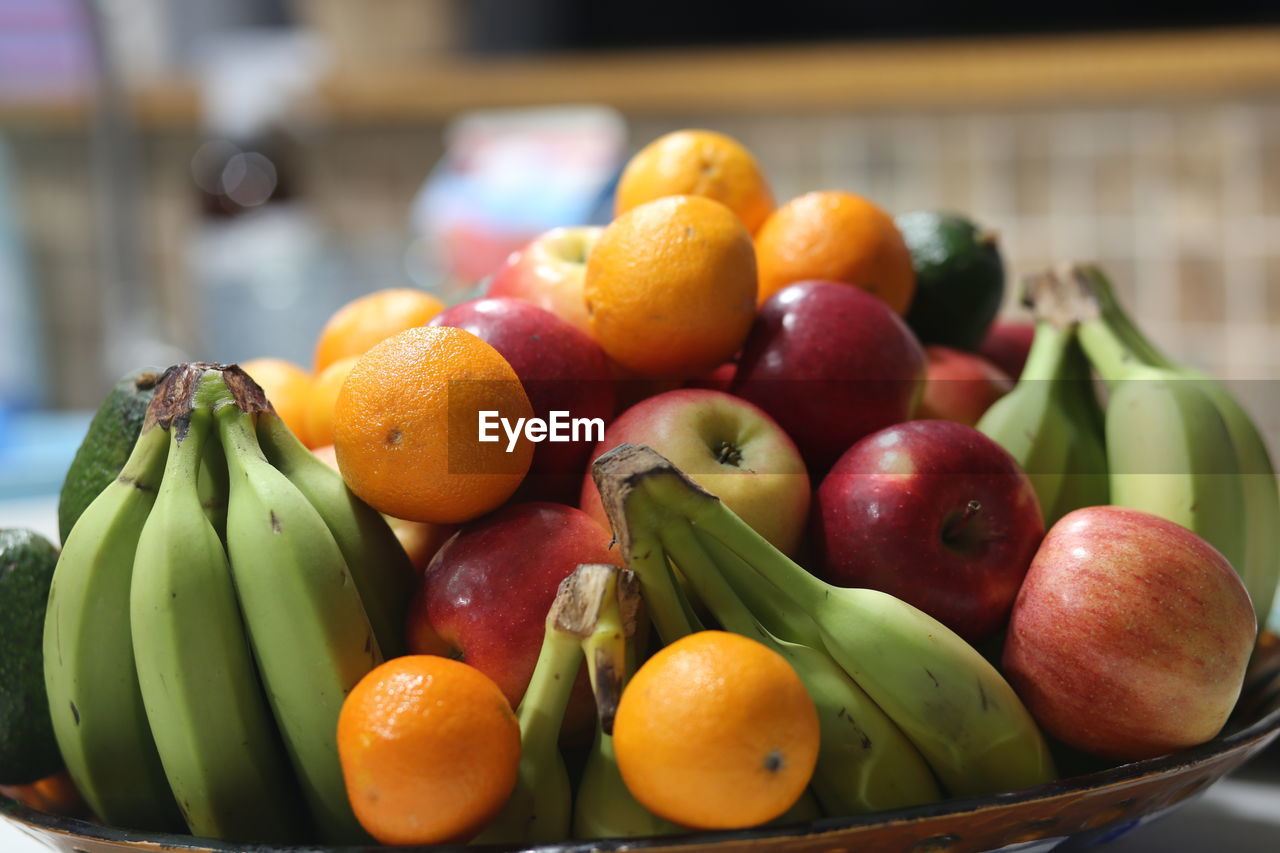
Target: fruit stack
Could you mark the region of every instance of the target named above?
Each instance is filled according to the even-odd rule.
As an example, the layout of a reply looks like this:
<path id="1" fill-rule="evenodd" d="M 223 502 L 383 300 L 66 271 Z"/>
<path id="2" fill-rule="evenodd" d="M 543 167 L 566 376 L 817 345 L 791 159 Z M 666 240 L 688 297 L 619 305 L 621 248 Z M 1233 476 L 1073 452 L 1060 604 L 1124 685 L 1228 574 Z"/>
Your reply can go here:
<path id="1" fill-rule="evenodd" d="M 655 140 L 627 164 L 609 226 L 556 228 L 517 253 L 489 279 L 486 297 L 448 307 L 416 290 L 378 291 L 341 309 L 320 333 L 312 372 L 269 358 L 233 366 L 193 363 L 128 378 L 96 419 L 64 490 L 64 545 L 48 585 L 53 548 L 26 538 L 0 539 L 0 547 L 30 552 L 22 609 L 43 615 L 42 641 L 12 640 L 11 659 L 26 663 L 23 703 L 49 713 L 1 722 L 60 760 L 39 762 L 0 736 L 0 782 L 26 781 L 63 764 L 99 819 L 134 829 L 175 829 L 238 842 L 534 844 L 786 824 L 1043 786 L 1064 767 L 1100 767 L 1171 752 L 1215 738 L 1232 710 L 1280 573 L 1280 494 L 1259 430 L 1222 384 L 1173 363 L 1125 315 L 1100 270 L 1075 265 L 1028 280 L 1034 326 L 995 323 L 1006 280 L 996 236 L 957 214 L 923 211 L 893 218 L 862 196 L 827 189 L 777 205 L 752 154 L 722 134 L 683 130 Z"/>

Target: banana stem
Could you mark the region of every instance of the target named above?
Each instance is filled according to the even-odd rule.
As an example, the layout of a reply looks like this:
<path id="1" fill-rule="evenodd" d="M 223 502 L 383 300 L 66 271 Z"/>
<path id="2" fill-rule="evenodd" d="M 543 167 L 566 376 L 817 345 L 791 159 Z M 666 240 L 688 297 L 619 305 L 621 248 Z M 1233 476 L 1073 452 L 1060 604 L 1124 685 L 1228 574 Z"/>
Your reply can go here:
<path id="1" fill-rule="evenodd" d="M 171 431 L 171 447 L 160 488 L 161 492 L 176 491 L 195 481 L 200 467 L 210 426 L 211 417 L 208 409 L 195 408 L 182 421 L 176 421 Z"/>
<path id="2" fill-rule="evenodd" d="M 786 595 L 736 554 L 704 531 L 695 529 L 694 533 L 701 547 L 715 563 L 721 575 L 753 616 L 770 634 L 784 641 L 808 646 L 815 649 L 823 649 L 821 635 L 815 623 L 797 608 L 786 604 Z"/>
<path id="3" fill-rule="evenodd" d="M 720 573 L 715 562 L 711 559 L 701 545 L 691 525 L 684 519 L 676 519 L 664 526 L 661 535 L 662 543 L 692 585 L 698 595 L 726 630 L 760 640 L 773 647 L 773 639 L 746 607 Z"/>
<path id="4" fill-rule="evenodd" d="M 822 604 L 828 596 L 829 586 L 811 574 L 773 546 L 717 499 L 698 490 L 682 478 L 664 472 L 646 479 L 644 485 L 657 504 L 680 510 L 692 525 L 718 541 L 775 586 L 803 610 L 811 612 Z"/>
<path id="5" fill-rule="evenodd" d="M 1081 324 L 1078 334 L 1081 345 L 1105 382 L 1112 387 L 1118 382 L 1126 380 L 1141 363 L 1137 356 L 1130 350 L 1117 332 L 1103 321 L 1097 320 Z"/>
<path id="6" fill-rule="evenodd" d="M 663 643 L 669 644 L 702 628 L 675 582 L 665 552 L 653 530 L 658 529 L 644 519 L 634 517 L 629 511 L 627 523 L 631 533 L 628 546 L 623 549 L 624 560 L 639 580 L 643 598 L 653 623 Z"/>
<path id="7" fill-rule="evenodd" d="M 1175 366 L 1140 330 L 1121 306 L 1116 298 L 1110 281 L 1100 268 L 1092 265 L 1083 265 L 1075 268 L 1075 272 L 1087 285 L 1093 294 L 1104 322 L 1111 327 L 1141 361 L 1152 366 L 1170 368 Z"/>
<path id="8" fill-rule="evenodd" d="M 582 663 L 583 655 L 579 636 L 558 629 L 553 617 L 548 617 L 543 643 L 529 684 L 516 712 L 520 728 L 522 748 L 530 752 L 552 753 L 557 749 L 559 734 L 573 685 Z"/>
<path id="9" fill-rule="evenodd" d="M 233 475 L 242 474 L 245 459 L 255 459 L 265 462 L 266 458 L 258 441 L 254 426 L 254 416 L 240 409 L 237 405 L 229 403 L 218 408 L 215 412 L 219 435 L 222 441 L 229 469 Z"/>
<path id="10" fill-rule="evenodd" d="M 1060 378 L 1067 350 L 1075 336 L 1075 326 L 1064 328 L 1041 318 L 1037 320 L 1036 329 L 1026 363 L 1017 381 L 1054 381 Z"/>
<path id="11" fill-rule="evenodd" d="M 611 565 L 582 564 L 571 577 L 579 598 L 585 599 L 575 613 L 557 615 L 557 628 L 579 634 L 597 707 L 598 722 L 604 734 L 611 734 L 615 715 L 628 665 L 628 643 L 635 630 L 635 618 L 639 603 L 639 592 L 634 573 Z"/>

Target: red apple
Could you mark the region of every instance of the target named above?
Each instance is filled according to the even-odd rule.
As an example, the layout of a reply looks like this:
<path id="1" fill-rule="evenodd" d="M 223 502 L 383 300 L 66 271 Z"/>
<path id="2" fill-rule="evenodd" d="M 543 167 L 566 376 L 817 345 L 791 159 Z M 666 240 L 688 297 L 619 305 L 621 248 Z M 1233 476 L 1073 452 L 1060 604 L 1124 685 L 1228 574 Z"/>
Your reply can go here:
<path id="1" fill-rule="evenodd" d="M 979 355 L 937 345 L 924 347 L 928 363 L 926 384 L 922 399 L 915 415 L 918 419 L 946 419 L 974 427 L 989 406 L 1013 388 L 1014 383 L 1007 373 Z"/>
<path id="2" fill-rule="evenodd" d="M 486 295 L 492 297 L 512 297 L 522 299 L 556 315 L 585 334 L 590 335 L 590 325 L 582 293 L 586 259 L 603 229 L 599 226 L 557 227 L 537 237 L 521 249 L 511 254 L 505 263 L 492 277 Z"/>
<path id="3" fill-rule="evenodd" d="M 604 353 L 594 341 L 558 317 L 527 302 L 511 298 L 486 298 L 465 302 L 447 309 L 432 319 L 428 325 L 460 327 L 490 344 L 510 363 L 524 387 L 537 418 L 548 419 L 552 411 L 567 412 L 569 418 L 599 419 L 601 426 L 610 420 L 615 410 L 614 385 Z M 600 434 L 599 428 L 593 435 L 581 430 L 582 441 L 543 441 L 537 444 L 530 469 L 515 500 L 554 500 L 570 504 L 577 498 L 580 474 Z"/>
<path id="4" fill-rule="evenodd" d="M 611 534 L 582 512 L 567 505 L 536 503 L 510 504 L 489 515 L 468 523 L 435 554 L 409 608 L 407 637 L 410 653 L 447 655 L 476 667 L 496 682 L 514 709 L 526 690 L 542 644 L 546 617 L 560 582 L 581 563 L 617 563 L 617 552 L 611 550 Z M 582 733 L 593 725 L 596 706 L 583 668 L 566 715 L 565 734 Z"/>
<path id="5" fill-rule="evenodd" d="M 898 424 L 863 438 L 843 455 L 823 481 L 817 493 L 814 540 L 823 576 L 834 585 L 881 589 L 927 612 L 969 641 L 980 640 L 1002 627 L 1045 529 L 1034 487 L 1012 457 L 998 444 L 971 427 L 949 421 L 931 420 Z"/>
<path id="6" fill-rule="evenodd" d="M 1015 380 L 1019 377 L 1026 362 L 1034 336 L 1035 328 L 1033 323 L 1025 321 L 997 321 L 992 324 L 978 349 L 978 353 L 986 358 L 1001 369 L 1010 377 Z"/>
<path id="7" fill-rule="evenodd" d="M 773 295 L 761 308 L 741 355 L 732 391 L 768 412 L 795 442 L 814 473 L 824 471 L 862 436 L 911 417 L 923 388 L 925 358 L 921 346 L 903 320 L 874 295 L 841 283 L 815 281 L 792 284 Z"/>
<path id="8" fill-rule="evenodd" d="M 1175 523 L 1135 510 L 1110 506 L 1079 509 L 1061 518 L 1048 533 L 1035 557 L 1014 606 L 1003 655 L 1004 672 L 1044 730 L 1065 743 L 1098 756 L 1127 760 L 1151 757 L 1207 741 L 1220 731 L 1239 695 L 1256 634 L 1256 619 L 1247 591 L 1227 560 L 1201 537 Z"/>
<path id="9" fill-rule="evenodd" d="M 644 400 L 620 415 L 607 429 L 591 460 L 622 443 L 650 446 L 677 466 L 701 486 L 717 496 L 755 530 L 784 552 L 793 554 L 803 534 L 810 503 L 810 483 L 805 466 L 793 442 L 770 417 L 754 405 L 723 392 L 706 389 L 676 389 Z M 582 486 L 581 508 L 605 526 L 609 524 L 589 469 Z"/>

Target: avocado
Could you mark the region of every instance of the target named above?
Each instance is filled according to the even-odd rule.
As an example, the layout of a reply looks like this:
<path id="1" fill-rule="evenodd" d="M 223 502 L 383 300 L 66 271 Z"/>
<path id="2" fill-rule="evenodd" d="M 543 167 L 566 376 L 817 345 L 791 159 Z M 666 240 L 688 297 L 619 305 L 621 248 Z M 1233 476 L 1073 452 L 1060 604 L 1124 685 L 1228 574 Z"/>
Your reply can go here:
<path id="1" fill-rule="evenodd" d="M 101 491 L 117 477 L 131 453 L 141 429 L 146 410 L 162 371 L 154 368 L 143 368 L 123 378 L 116 384 L 94 416 L 64 480 L 58 507 L 59 534 L 63 542 L 84 510 Z"/>
<path id="2" fill-rule="evenodd" d="M 924 345 L 936 344 L 971 351 L 978 348 L 1001 306 L 1005 285 L 1005 272 L 996 236 L 962 215 L 944 211 L 925 210 L 902 214 L 894 218 L 912 256 L 918 287 L 905 319 Z"/>
<path id="3" fill-rule="evenodd" d="M 43 670 L 43 629 L 50 586 L 58 554 L 54 545 L 38 534 L 25 529 L 0 529 L 0 785 L 23 785 L 56 773 L 62 766 L 48 707 Z"/>

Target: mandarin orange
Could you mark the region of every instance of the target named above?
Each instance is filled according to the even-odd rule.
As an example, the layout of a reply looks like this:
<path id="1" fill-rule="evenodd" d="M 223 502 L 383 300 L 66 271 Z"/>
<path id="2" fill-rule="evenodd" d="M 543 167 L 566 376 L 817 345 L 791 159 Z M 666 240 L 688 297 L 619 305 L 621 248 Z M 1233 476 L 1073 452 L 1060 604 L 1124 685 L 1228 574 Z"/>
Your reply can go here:
<path id="1" fill-rule="evenodd" d="M 371 671 L 347 694 L 338 719 L 337 746 L 349 799 L 360 824 L 380 842 L 394 845 L 419 845 L 468 841 L 499 812 L 515 786 L 521 751 L 519 723 L 498 685 L 473 667 L 444 657 L 411 655 L 390 660 Z"/>
<path id="2" fill-rule="evenodd" d="M 914 295 L 916 284 L 912 257 L 891 216 L 864 198 L 844 191 L 817 191 L 793 199 L 774 211 L 755 235 L 759 274 L 759 299 L 761 303 L 787 285 L 804 280 L 830 280 L 855 285 L 876 295 L 900 315 L 905 313 Z"/>
<path id="3" fill-rule="evenodd" d="M 593 335 L 608 356 L 626 371 L 646 379 L 688 378 L 710 369 L 733 357 L 742 344 L 754 318 L 756 303 L 756 262 L 750 236 L 733 212 L 721 203 L 701 196 L 668 196 L 641 205 L 620 216 L 604 230 L 587 261 L 584 295 Z"/>
<path id="4" fill-rule="evenodd" d="M 380 512 L 402 519 L 439 524 L 461 523 L 497 508 L 515 492 L 530 467 L 533 443 L 522 435 L 508 453 L 508 440 L 502 429 L 496 429 L 498 441 L 480 442 L 481 412 L 514 425 L 533 416 L 532 406 L 515 372 L 498 351 L 471 333 L 452 327 L 416 327 L 387 339 L 361 356 L 342 385 L 334 411 L 334 447 L 341 475 L 353 492 Z"/>
<path id="5" fill-rule="evenodd" d="M 622 779 L 638 801 L 661 818 L 700 830 L 739 828 L 763 824 L 785 813 L 804 793 L 816 765 L 819 746 L 819 721 L 812 699 L 793 668 L 782 656 L 752 638 L 720 631 L 702 631 L 687 636 L 656 652 L 636 673 L 623 691 L 614 722 L 613 743 Z"/>
<path id="6" fill-rule="evenodd" d="M 754 233 L 774 208 L 773 196 L 766 179 L 756 160 L 744 146 L 729 136 L 709 130 L 683 129 L 662 136 L 647 145 L 629 160 L 619 180 L 615 198 L 615 217 L 647 202 L 670 195 L 694 195 L 707 197 L 723 203 L 737 215 L 749 232 Z"/>
<path id="7" fill-rule="evenodd" d="M 423 291 L 408 288 L 390 288 L 377 291 L 358 298 L 346 304 L 333 314 L 319 335 L 314 356 L 314 370 L 318 373 L 343 357 L 361 355 L 383 340 L 401 331 L 422 325 L 444 309 L 444 303 L 434 296 Z"/>

